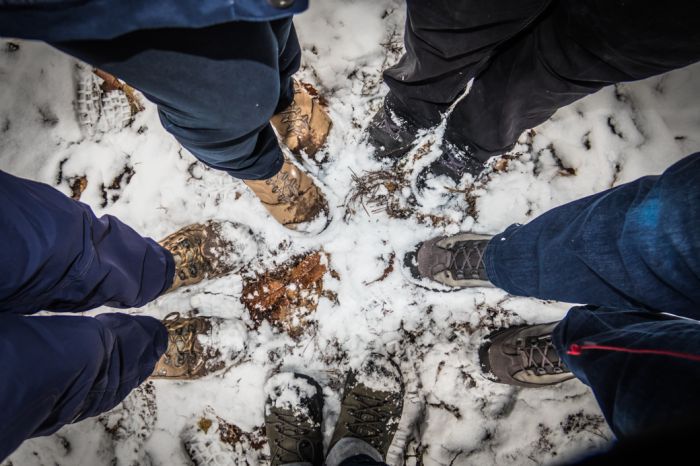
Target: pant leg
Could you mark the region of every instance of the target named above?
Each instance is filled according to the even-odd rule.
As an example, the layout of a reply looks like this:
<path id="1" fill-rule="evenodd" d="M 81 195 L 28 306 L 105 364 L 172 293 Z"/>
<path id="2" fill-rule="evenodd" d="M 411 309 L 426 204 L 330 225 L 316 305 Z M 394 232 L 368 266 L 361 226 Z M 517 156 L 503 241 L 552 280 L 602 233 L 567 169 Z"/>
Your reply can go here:
<path id="1" fill-rule="evenodd" d="M 74 201 L 48 185 L 19 178 L 0 171 L 0 262 L 4 268 L 3 278 L 0 282 L 0 312 L 29 313 L 45 310 L 78 312 L 104 305 L 116 307 L 139 307 L 154 299 L 170 287 L 174 274 L 174 262 L 171 254 L 150 238 L 144 238 L 114 217 L 106 215 L 98 219 L 87 205 Z"/>
<path id="2" fill-rule="evenodd" d="M 700 33 L 695 20 L 700 14 L 700 4 L 683 0 L 660 2 L 653 0 L 630 2 L 623 0 L 555 0 L 549 10 L 537 22 L 535 27 L 502 47 L 475 81 L 468 96 L 457 105 L 448 122 L 445 137 L 453 143 L 472 147 L 481 161 L 508 150 L 516 141 L 522 132 L 545 121 L 558 109 L 613 83 L 643 79 L 691 64 L 700 59 Z"/>
<path id="3" fill-rule="evenodd" d="M 491 240 L 484 255 L 489 279 L 497 286 L 515 295 L 628 309 L 645 309 L 676 314 L 700 320 L 700 152 L 675 163 L 660 176 L 649 176 L 555 208 L 524 225 L 513 225 Z"/>
<path id="4" fill-rule="evenodd" d="M 160 356 L 166 350 L 168 337 L 165 327 L 157 320 L 149 317 L 120 314 L 102 314 L 95 317 L 59 316 L 23 316 L 11 314 L 0 314 L 0 408 L 3 414 L 0 426 L 0 462 L 26 439 L 51 434 L 66 424 L 76 422 L 112 409 L 151 374 Z"/>
<path id="5" fill-rule="evenodd" d="M 697 395 L 700 390 L 700 323 L 694 320 L 675 318 L 645 312 L 588 306 L 573 308 L 554 330 L 553 339 L 558 353 L 576 376 L 591 388 L 607 421 L 618 439 L 642 434 L 646 431 L 673 426 L 691 419 L 697 422 L 697 416 L 700 412 L 700 399 Z M 667 352 L 671 354 L 650 354 L 625 352 L 625 351 L 644 351 Z M 617 350 L 585 349 L 591 345 L 617 348 Z M 567 354 L 573 345 L 583 346 L 583 350 Z M 697 360 L 685 359 L 681 355 L 693 355 Z"/>
<path id="6" fill-rule="evenodd" d="M 490 60 L 499 46 L 528 28 L 552 0 L 407 0 L 407 17 L 404 40 L 406 52 L 398 64 L 384 71 L 384 79 L 390 90 L 387 101 L 392 110 L 424 127 L 432 126 L 440 121 L 441 115 L 465 89 L 468 83 Z"/>
<path id="7" fill-rule="evenodd" d="M 291 75 L 298 69 L 301 54 L 291 18 L 269 22 L 232 22 L 200 29 L 161 29 L 137 31 L 111 40 L 74 42 L 54 44 L 59 49 L 119 77 L 144 93 L 146 97 L 157 105 L 163 126 L 186 148 L 201 161 L 214 168 L 225 171 L 239 179 L 265 179 L 274 176 L 283 165 L 283 157 L 269 120 L 273 114 L 290 103 L 292 96 Z"/>
<path id="8" fill-rule="evenodd" d="M 357 455 L 347 459 L 340 463 L 340 466 L 387 466 L 385 462 L 376 460 L 366 455 Z"/>

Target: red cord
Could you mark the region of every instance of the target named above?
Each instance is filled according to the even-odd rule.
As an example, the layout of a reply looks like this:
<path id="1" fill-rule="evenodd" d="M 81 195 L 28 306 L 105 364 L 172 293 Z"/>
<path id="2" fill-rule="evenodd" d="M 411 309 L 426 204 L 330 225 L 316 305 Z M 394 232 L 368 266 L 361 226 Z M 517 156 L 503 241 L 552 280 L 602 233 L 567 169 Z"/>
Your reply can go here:
<path id="1" fill-rule="evenodd" d="M 600 350 L 620 352 L 635 354 L 646 354 L 667 356 L 700 362 L 700 355 L 663 350 L 647 349 L 635 349 L 612 346 L 599 345 L 593 344 L 586 344 L 580 345 L 576 344 L 572 344 L 567 352 L 568 355 L 575 356 L 580 356 L 584 350 Z"/>

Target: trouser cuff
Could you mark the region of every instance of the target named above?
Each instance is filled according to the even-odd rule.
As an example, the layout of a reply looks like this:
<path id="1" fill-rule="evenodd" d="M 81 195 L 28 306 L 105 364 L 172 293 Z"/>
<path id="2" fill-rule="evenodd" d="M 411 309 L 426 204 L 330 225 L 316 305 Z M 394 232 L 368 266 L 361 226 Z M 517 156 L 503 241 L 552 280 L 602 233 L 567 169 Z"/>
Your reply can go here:
<path id="1" fill-rule="evenodd" d="M 384 461 L 381 454 L 376 449 L 366 442 L 358 438 L 346 437 L 337 442 L 329 452 L 326 458 L 325 465 L 328 466 L 338 466 L 347 459 L 356 456 L 365 455 L 379 462 L 383 462 Z"/>

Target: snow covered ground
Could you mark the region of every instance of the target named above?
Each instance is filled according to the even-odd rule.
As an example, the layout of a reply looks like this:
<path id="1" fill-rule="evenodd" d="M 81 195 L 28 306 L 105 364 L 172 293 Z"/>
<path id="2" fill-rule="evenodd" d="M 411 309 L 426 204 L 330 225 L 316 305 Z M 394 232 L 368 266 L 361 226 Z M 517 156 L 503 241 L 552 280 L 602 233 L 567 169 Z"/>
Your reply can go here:
<path id="1" fill-rule="evenodd" d="M 424 135 L 419 153 L 394 167 L 374 160 L 362 133 L 385 92 L 379 72 L 400 57 L 404 11 L 401 0 L 323 0 L 295 20 L 305 53 L 301 77 L 318 88 L 328 100 L 334 125 L 326 148 L 305 166 L 324 184 L 334 218 L 328 229 L 315 238 L 293 233 L 274 223 L 243 184 L 197 163 L 159 124 L 154 106 L 148 103 L 129 126 L 115 131 L 103 122 L 92 132 L 80 127 L 76 113 L 76 89 L 87 77 L 74 60 L 42 44 L 0 39 L 0 170 L 51 184 L 68 195 L 84 187 L 81 198 L 99 214 L 114 214 L 143 234 L 158 239 L 187 224 L 212 219 L 229 220 L 248 225 L 259 238 L 259 257 L 242 273 L 178 291 L 130 313 L 162 317 L 173 311 L 222 317 L 218 344 L 228 363 L 225 371 L 197 382 L 149 381 L 109 414 L 66 427 L 53 436 L 26 441 L 3 465 L 118 465 L 265 464 L 267 451 L 262 433 L 265 380 L 278 370 L 294 370 L 313 376 L 324 388 L 327 416 L 325 427 L 328 440 L 338 411 L 339 393 L 347 369 L 358 366 L 369 352 L 385 349 L 400 358 L 409 393 L 402 430 L 392 451 L 391 462 L 414 464 L 494 465 L 551 464 L 604 445 L 612 438 L 587 387 L 575 380 L 551 389 L 527 390 L 495 384 L 481 375 L 476 352 L 485 335 L 495 328 L 512 324 L 548 322 L 563 317 L 567 304 L 512 297 L 499 290 L 481 289 L 448 293 L 424 290 L 406 280 L 399 258 L 418 241 L 440 234 L 468 230 L 495 234 L 513 222 L 525 222 L 555 206 L 664 169 L 700 146 L 700 65 L 641 82 L 610 87 L 557 112 L 552 119 L 524 136 L 511 155 L 492 162 L 492 172 L 476 182 L 465 178 L 459 186 L 435 179 L 420 193 L 414 184 L 418 171 L 437 155 L 439 128 Z M 306 304 L 285 322 L 256 318 L 241 299 L 243 289 L 259 273 L 287 266 L 289 259 L 322 250 L 316 261 L 326 272 Z M 110 311 L 104 307 L 88 314 Z"/>

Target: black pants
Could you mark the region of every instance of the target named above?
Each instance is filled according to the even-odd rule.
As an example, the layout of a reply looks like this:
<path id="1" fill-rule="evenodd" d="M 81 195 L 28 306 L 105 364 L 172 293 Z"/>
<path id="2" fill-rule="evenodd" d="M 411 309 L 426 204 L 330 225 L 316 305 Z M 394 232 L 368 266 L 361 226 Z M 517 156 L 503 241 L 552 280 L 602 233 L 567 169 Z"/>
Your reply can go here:
<path id="1" fill-rule="evenodd" d="M 690 0 L 489 0 L 407 0 L 408 11 L 405 38 L 407 52 L 398 64 L 386 71 L 384 77 L 391 91 L 386 103 L 396 112 L 423 127 L 433 126 L 440 121 L 441 116 L 466 88 L 469 79 L 476 78 L 470 93 L 455 108 L 448 121 L 446 137 L 450 142 L 473 148 L 476 157 L 483 161 L 512 147 L 522 132 L 547 120 L 557 109 L 611 84 L 642 79 L 691 64 L 700 58 L 700 3 Z"/>

